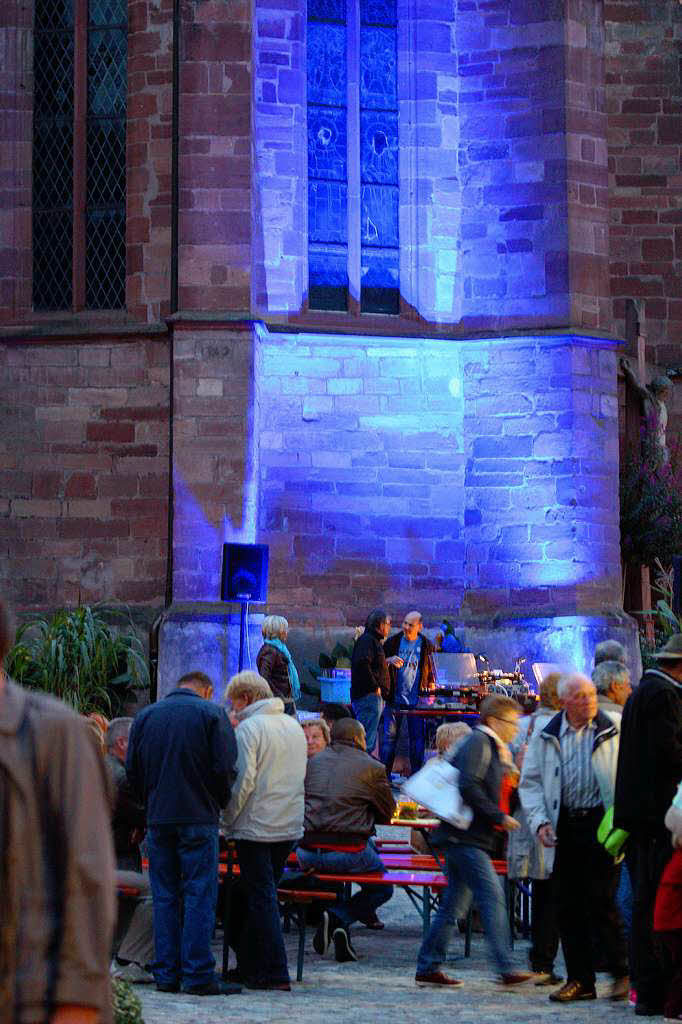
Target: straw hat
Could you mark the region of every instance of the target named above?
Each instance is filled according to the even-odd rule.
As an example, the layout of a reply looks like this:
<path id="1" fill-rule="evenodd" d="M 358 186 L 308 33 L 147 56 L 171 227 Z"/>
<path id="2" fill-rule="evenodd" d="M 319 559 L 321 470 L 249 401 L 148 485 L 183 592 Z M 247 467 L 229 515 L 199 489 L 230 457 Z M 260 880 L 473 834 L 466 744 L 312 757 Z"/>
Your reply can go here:
<path id="1" fill-rule="evenodd" d="M 665 660 L 673 661 L 682 659 L 682 633 L 672 635 L 662 649 L 653 655 L 655 659 L 664 661 Z"/>

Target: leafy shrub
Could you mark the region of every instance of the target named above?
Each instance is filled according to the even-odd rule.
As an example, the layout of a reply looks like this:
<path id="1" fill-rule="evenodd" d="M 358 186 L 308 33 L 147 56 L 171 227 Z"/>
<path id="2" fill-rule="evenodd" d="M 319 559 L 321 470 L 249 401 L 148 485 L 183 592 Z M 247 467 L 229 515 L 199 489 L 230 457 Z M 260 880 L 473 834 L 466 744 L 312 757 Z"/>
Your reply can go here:
<path id="1" fill-rule="evenodd" d="M 127 618 L 128 631 L 117 631 L 106 621 L 103 608 L 80 606 L 74 609 L 59 609 L 52 618 L 38 617 L 26 622 L 18 629 L 15 644 L 6 658 L 6 670 L 17 683 L 32 689 L 39 689 L 60 698 L 71 705 L 82 715 L 97 710 L 114 717 L 120 714 L 123 702 L 134 690 L 148 686 L 149 670 L 142 645 L 135 633 L 129 614 L 121 610 L 109 610 L 107 614 Z"/>
<path id="2" fill-rule="evenodd" d="M 112 997 L 114 1016 L 114 1024 L 144 1024 L 141 1002 L 129 983 L 121 980 L 112 980 Z"/>

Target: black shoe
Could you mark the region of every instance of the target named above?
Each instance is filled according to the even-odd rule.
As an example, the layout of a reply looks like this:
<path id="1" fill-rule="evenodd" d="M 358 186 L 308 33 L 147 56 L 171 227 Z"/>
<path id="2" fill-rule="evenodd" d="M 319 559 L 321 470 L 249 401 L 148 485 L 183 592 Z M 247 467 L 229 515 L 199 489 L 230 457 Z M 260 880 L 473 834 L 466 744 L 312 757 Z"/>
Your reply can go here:
<path id="1" fill-rule="evenodd" d="M 320 922 L 313 937 L 312 943 L 314 951 L 321 956 L 325 956 L 329 946 L 330 940 L 330 916 L 328 911 L 324 911 Z"/>
<path id="2" fill-rule="evenodd" d="M 238 967 L 233 968 L 228 970 L 226 974 L 225 980 L 229 982 L 233 982 L 240 983 L 244 980 Z"/>
<path id="3" fill-rule="evenodd" d="M 187 986 L 182 989 L 183 993 L 188 994 L 202 996 L 210 996 L 239 994 L 242 990 L 242 986 L 238 984 L 230 983 L 223 981 L 220 977 L 215 977 L 206 983 L 193 986 Z"/>
<path id="4" fill-rule="evenodd" d="M 343 927 L 337 927 L 334 931 L 332 936 L 335 948 L 335 957 L 337 962 L 357 962 L 358 958 L 351 944 L 349 934 L 347 928 Z"/>
<path id="5" fill-rule="evenodd" d="M 157 991 L 161 992 L 174 993 L 178 993 L 180 990 L 180 986 L 179 982 L 156 982 L 155 986 Z"/>
<path id="6" fill-rule="evenodd" d="M 569 980 L 562 988 L 550 994 L 549 999 L 555 1002 L 566 1003 L 575 1001 L 596 1000 L 596 991 L 593 984 L 591 987 L 577 980 Z"/>
<path id="7" fill-rule="evenodd" d="M 657 1005 L 641 1002 L 639 998 L 635 1006 L 635 1015 L 642 1016 L 663 1016 L 663 1008 Z"/>

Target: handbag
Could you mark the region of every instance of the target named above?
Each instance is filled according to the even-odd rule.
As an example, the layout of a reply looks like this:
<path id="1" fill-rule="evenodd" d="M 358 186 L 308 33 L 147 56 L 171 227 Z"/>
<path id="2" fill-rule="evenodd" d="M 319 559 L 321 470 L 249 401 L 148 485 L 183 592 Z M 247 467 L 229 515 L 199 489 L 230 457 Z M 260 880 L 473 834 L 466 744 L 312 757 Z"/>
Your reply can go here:
<path id="1" fill-rule="evenodd" d="M 462 830 L 469 828 L 473 818 L 473 811 L 463 800 L 459 787 L 459 770 L 447 760 L 439 757 L 433 757 L 417 772 L 404 782 L 401 789 L 405 795 L 427 809 L 435 816 Z"/>
<path id="2" fill-rule="evenodd" d="M 614 858 L 616 864 L 621 862 L 625 855 L 624 848 L 630 834 L 625 830 L 614 827 L 613 822 L 614 809 L 612 805 L 604 814 L 597 831 L 597 837 L 598 841 L 604 848 L 607 853 Z"/>

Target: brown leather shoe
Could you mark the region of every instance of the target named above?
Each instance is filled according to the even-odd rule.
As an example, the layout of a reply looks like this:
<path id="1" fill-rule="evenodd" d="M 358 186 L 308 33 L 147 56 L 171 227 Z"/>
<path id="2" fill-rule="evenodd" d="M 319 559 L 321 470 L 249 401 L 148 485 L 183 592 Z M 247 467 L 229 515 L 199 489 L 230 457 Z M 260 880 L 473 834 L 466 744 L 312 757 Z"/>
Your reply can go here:
<path id="1" fill-rule="evenodd" d="M 596 992 L 594 986 L 586 986 L 582 982 L 574 980 L 569 980 L 563 987 L 550 994 L 549 999 L 555 1002 L 566 1003 L 574 1001 L 587 1000 L 592 1000 L 596 999 Z"/>
<path id="2" fill-rule="evenodd" d="M 432 986 L 453 988 L 462 986 L 463 982 L 448 976 L 441 971 L 433 971 L 421 973 L 416 974 L 415 979 L 417 986 L 421 987 Z"/>
<path id="3" fill-rule="evenodd" d="M 611 1001 L 624 1001 L 629 997 L 630 981 L 628 975 L 614 978 L 608 997 Z"/>
<path id="4" fill-rule="evenodd" d="M 526 971 L 516 971 L 503 974 L 500 979 L 500 984 L 506 987 L 509 987 L 521 984 L 534 979 L 536 975 L 532 972 Z"/>

